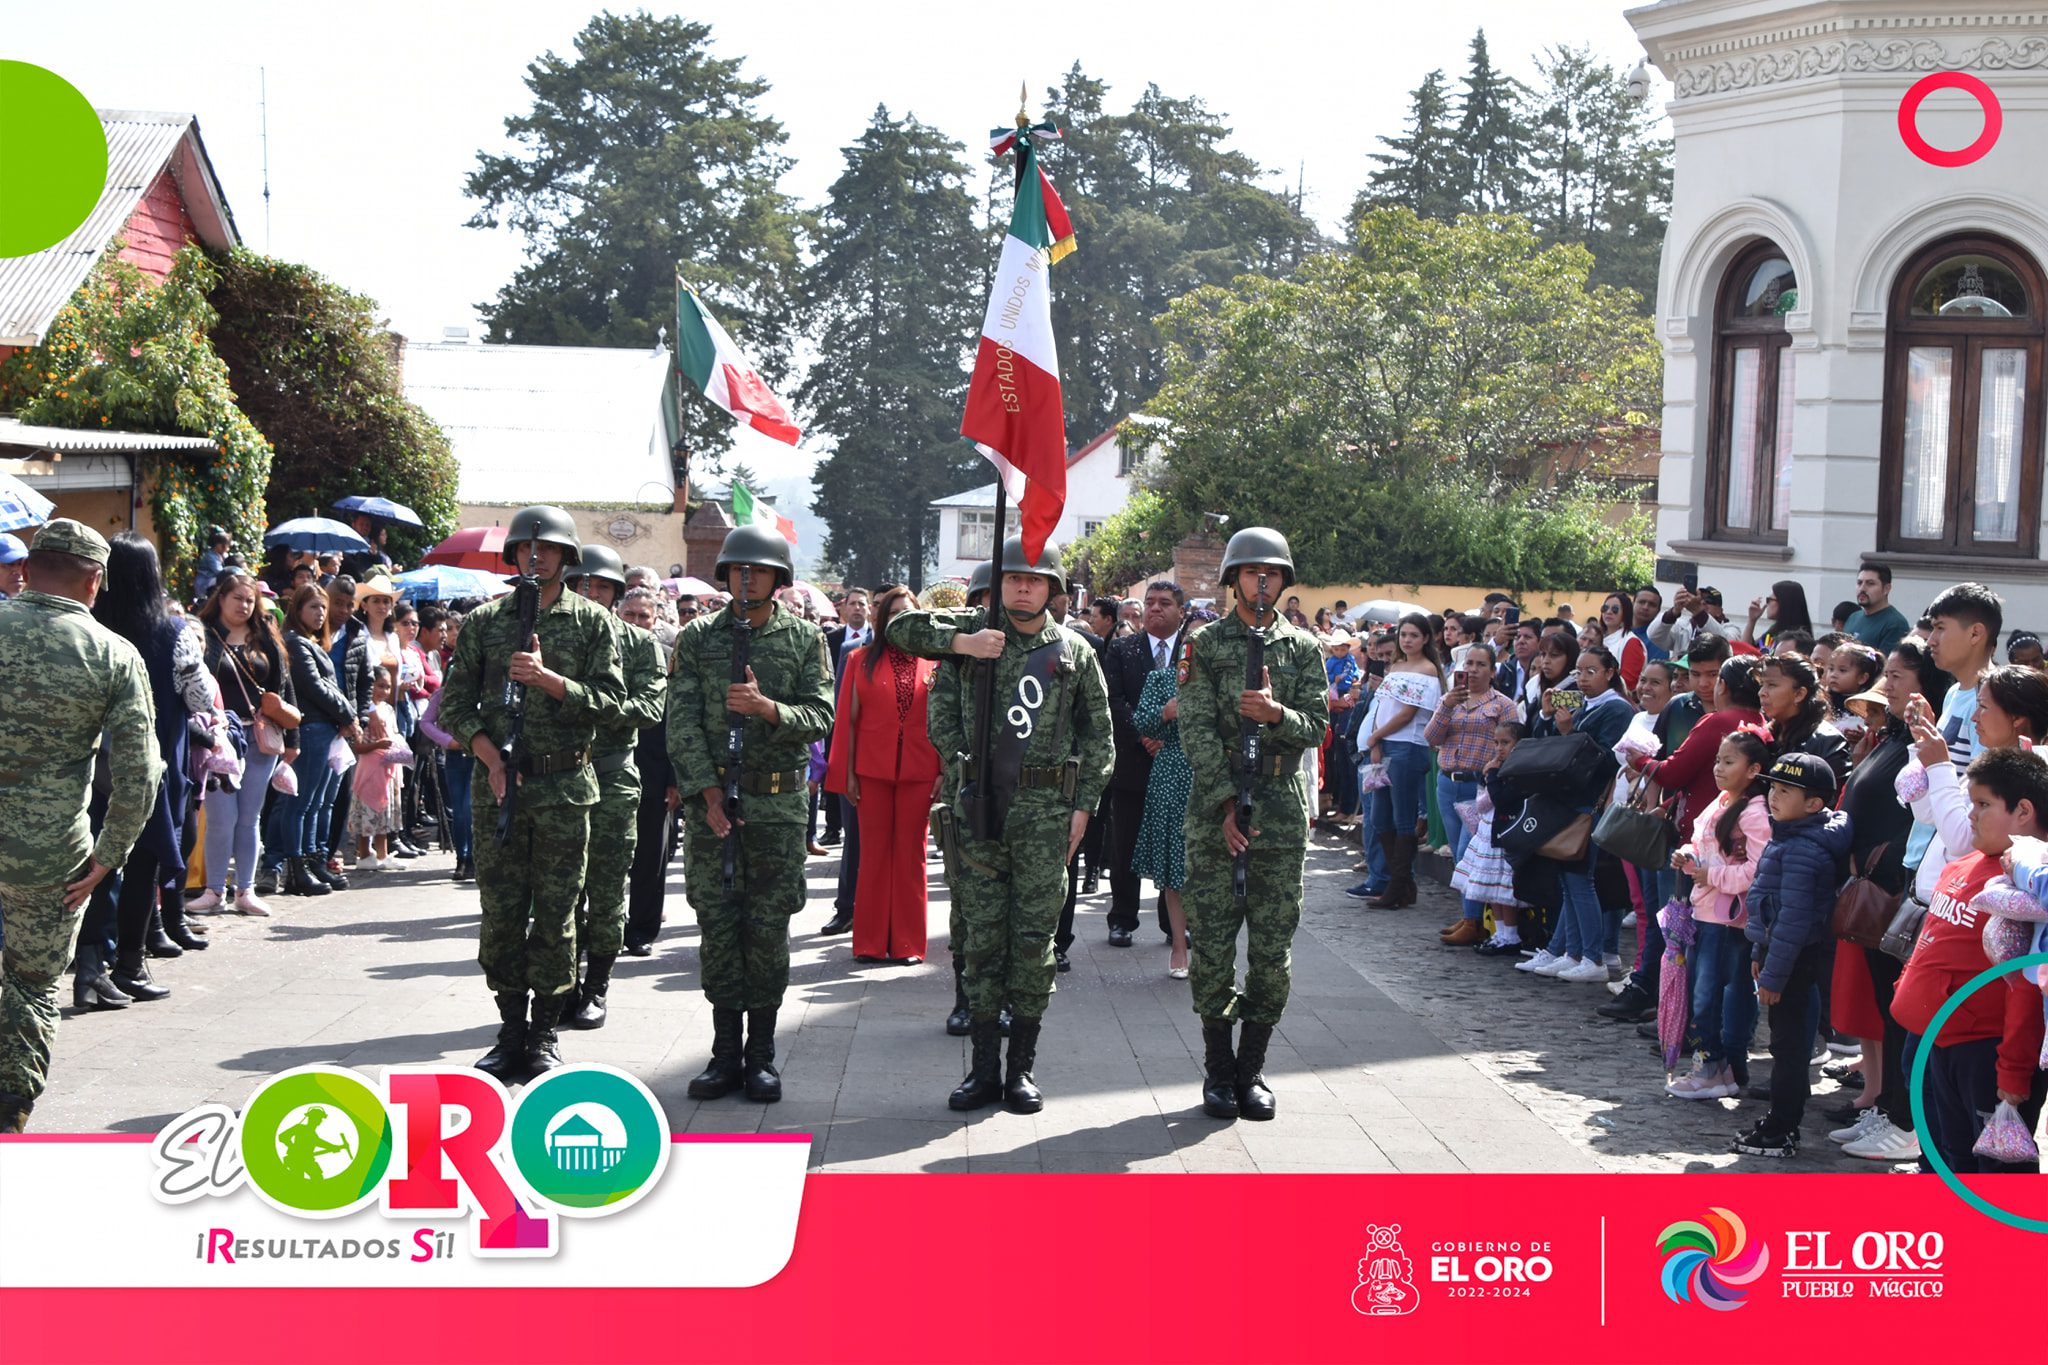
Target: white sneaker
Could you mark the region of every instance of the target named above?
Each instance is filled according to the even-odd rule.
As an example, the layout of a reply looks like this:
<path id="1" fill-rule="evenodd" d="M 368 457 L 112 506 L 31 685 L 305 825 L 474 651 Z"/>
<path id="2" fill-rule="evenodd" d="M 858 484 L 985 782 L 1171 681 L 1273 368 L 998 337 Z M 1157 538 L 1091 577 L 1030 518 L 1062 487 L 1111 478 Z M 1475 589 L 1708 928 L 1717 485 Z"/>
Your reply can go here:
<path id="1" fill-rule="evenodd" d="M 1558 973 L 1556 979 L 1576 983 L 1591 983 L 1595 982 L 1605 985 L 1608 981 L 1608 968 L 1602 963 L 1588 959 L 1582 961 L 1576 966 Z"/>
<path id="2" fill-rule="evenodd" d="M 1621 922 L 1621 927 L 1626 928 L 1634 928 L 1638 921 L 1638 915 L 1636 911 L 1632 910 L 1626 914 Z"/>
<path id="3" fill-rule="evenodd" d="M 255 917 L 271 917 L 273 913 L 266 903 L 257 897 L 251 889 L 243 889 L 238 894 L 234 906 L 239 914 Z"/>
<path id="4" fill-rule="evenodd" d="M 1827 1046 L 1829 1052 L 1846 1061 L 1860 1059 L 1862 1049 L 1860 1041 L 1852 1038 L 1830 1041 Z"/>
<path id="5" fill-rule="evenodd" d="M 1568 956 L 1553 956 L 1552 960 L 1540 967 L 1534 969 L 1534 974 L 1548 978 L 1557 978 L 1564 972 L 1578 965 L 1579 959 Z"/>
<path id="6" fill-rule="evenodd" d="M 198 897 L 186 903 L 185 914 L 214 914 L 223 913 L 224 899 L 217 888 L 209 887 Z"/>
<path id="7" fill-rule="evenodd" d="M 1915 1133 L 1895 1127 L 1880 1111 L 1874 1110 L 1879 1116 L 1867 1134 L 1843 1147 L 1844 1154 L 1861 1159 L 1883 1161 L 1898 1161 L 1917 1160 L 1922 1152 Z"/>
<path id="8" fill-rule="evenodd" d="M 1626 976 L 1620 979 L 1607 982 L 1607 989 L 1611 995 L 1619 996 L 1627 988 L 1629 981 Z"/>
<path id="9" fill-rule="evenodd" d="M 1619 954 L 1606 954 L 1602 960 L 1603 965 L 1611 972 L 1625 972 L 1626 968 Z"/>
<path id="10" fill-rule="evenodd" d="M 1827 1135 L 1829 1140 L 1838 1144 L 1847 1144 L 1859 1141 L 1871 1134 L 1875 1124 L 1888 1121 L 1880 1107 L 1874 1105 L 1863 1110 L 1855 1122 L 1845 1127 L 1830 1131 Z"/>
<path id="11" fill-rule="evenodd" d="M 1560 960 L 1546 948 L 1535 950 L 1531 956 L 1515 964 L 1515 969 L 1526 972 L 1539 973 L 1545 968 Z"/>
<path id="12" fill-rule="evenodd" d="M 357 872 L 380 872 L 396 866 L 396 860 L 388 859 L 381 859 L 374 855 L 359 858 L 354 865 L 353 870 Z"/>

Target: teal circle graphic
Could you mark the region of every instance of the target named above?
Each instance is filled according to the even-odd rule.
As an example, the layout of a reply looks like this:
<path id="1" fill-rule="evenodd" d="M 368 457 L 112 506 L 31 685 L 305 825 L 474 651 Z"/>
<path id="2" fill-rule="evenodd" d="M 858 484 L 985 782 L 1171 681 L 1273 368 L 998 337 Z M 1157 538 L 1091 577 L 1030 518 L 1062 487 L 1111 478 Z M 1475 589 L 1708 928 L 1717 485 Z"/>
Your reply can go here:
<path id="1" fill-rule="evenodd" d="M 1928 1059 L 1940 1029 L 1963 1003 L 1979 989 L 2007 975 L 2030 966 L 2048 966 L 2048 953 L 2033 953 L 1994 965 L 1970 979 L 1935 1013 L 1917 1051 L 1909 1080 L 1911 1110 L 1917 1132 L 1927 1131 L 1924 1097 L 1924 1083 Z M 2010 1212 L 1986 1200 L 1963 1184 L 1932 1144 L 1921 1148 L 1940 1180 L 1964 1202 L 1981 1213 L 2009 1227 L 2037 1233 L 2048 1233 L 2048 1221 Z"/>
<path id="2" fill-rule="evenodd" d="M 374 1199 L 391 1161 L 393 1140 L 388 1114 L 375 1092 L 358 1075 L 338 1068 L 309 1067 L 280 1074 L 264 1084 L 243 1110 L 240 1135 L 241 1155 L 252 1184 L 262 1198 L 283 1211 L 314 1217 L 338 1217 L 355 1211 Z M 354 1139 L 345 1143 L 346 1164 L 329 1174 L 311 1161 L 311 1140 L 326 1142 L 325 1124 L 308 1129 L 309 1117 L 288 1125 L 286 1118 L 310 1104 L 345 1116 L 355 1129 Z"/>
<path id="3" fill-rule="evenodd" d="M 88 99 L 60 75 L 30 63 L 0 59 L 0 257 L 26 256 L 56 245 L 84 223 L 100 199 L 107 180 L 108 152 L 103 124 Z"/>
<path id="4" fill-rule="evenodd" d="M 585 1065 L 553 1071 L 521 1092 L 511 1126 L 510 1153 L 519 1172 L 540 1202 L 565 1215 L 592 1217 L 619 1211 L 649 1190 L 665 1166 L 670 1141 L 665 1116 L 650 1092 L 632 1076 L 610 1067 Z M 598 1106 L 610 1116 L 589 1111 L 567 1112 L 585 1104 Z"/>

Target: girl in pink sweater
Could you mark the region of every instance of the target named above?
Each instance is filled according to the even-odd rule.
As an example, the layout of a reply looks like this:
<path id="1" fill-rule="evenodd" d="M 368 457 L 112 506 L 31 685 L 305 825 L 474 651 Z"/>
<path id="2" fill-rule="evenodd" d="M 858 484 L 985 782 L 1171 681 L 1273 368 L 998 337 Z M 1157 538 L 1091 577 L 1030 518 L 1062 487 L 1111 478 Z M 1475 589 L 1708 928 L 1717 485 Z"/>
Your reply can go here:
<path id="1" fill-rule="evenodd" d="M 1763 733 L 1745 726 L 1723 738 L 1713 768 L 1718 794 L 1695 821 L 1692 840 L 1674 853 L 1673 868 L 1692 880 L 1691 901 L 1698 934 L 1691 965 L 1690 998 L 1692 1029 L 1703 1045 L 1694 1073 L 1669 1082 L 1667 1092 L 1679 1098 L 1705 1100 L 1738 1096 L 1748 1083 L 1748 1052 L 1756 1016 L 1755 986 L 1748 965 L 1750 950 L 1743 931 L 1746 920 L 1743 898 L 1755 877 L 1758 861 L 1770 835 L 1765 776 L 1772 758 Z"/>

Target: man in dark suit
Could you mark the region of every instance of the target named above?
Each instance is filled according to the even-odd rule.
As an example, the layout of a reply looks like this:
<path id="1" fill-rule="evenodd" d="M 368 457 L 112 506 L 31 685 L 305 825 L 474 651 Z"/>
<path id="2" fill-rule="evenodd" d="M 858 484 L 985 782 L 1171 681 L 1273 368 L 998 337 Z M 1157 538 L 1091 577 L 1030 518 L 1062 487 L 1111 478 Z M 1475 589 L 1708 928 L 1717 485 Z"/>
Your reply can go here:
<path id="1" fill-rule="evenodd" d="M 1170 664 L 1173 642 L 1184 620 L 1185 596 L 1178 584 L 1163 580 L 1148 584 L 1144 596 L 1143 631 L 1111 641 L 1104 652 L 1103 662 L 1114 729 L 1116 761 L 1106 799 L 1108 858 L 1111 890 L 1109 944 L 1119 947 L 1130 946 L 1139 920 L 1141 885 L 1133 865 L 1153 758 L 1161 743 L 1139 735 L 1132 718 L 1149 672 Z"/>
<path id="2" fill-rule="evenodd" d="M 836 684 L 849 642 L 856 648 L 865 641 L 870 599 L 865 589 L 849 588 L 839 606 L 841 624 L 824 632 L 828 655 Z M 841 843 L 843 804 L 838 794 L 827 792 L 821 798 L 826 827 L 820 843 L 827 848 Z M 828 758 L 831 743 L 829 735 L 826 741 Z"/>

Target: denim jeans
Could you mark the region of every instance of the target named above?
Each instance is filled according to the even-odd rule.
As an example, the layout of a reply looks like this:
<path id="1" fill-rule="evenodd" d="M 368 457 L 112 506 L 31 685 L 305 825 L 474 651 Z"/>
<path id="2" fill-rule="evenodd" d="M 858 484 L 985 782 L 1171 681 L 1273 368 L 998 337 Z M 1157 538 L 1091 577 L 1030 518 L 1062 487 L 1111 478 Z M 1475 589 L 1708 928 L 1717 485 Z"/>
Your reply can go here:
<path id="1" fill-rule="evenodd" d="M 1748 1083 L 1748 1052 L 1757 1016 L 1755 986 L 1750 967 L 1750 945 L 1740 927 L 1700 922 L 1692 966 L 1691 1011 L 1694 1031 L 1700 1037 L 1704 1060 L 1710 1068 L 1726 1063 L 1732 1066 L 1737 1082 Z"/>
<path id="2" fill-rule="evenodd" d="M 264 831 L 264 862 L 273 868 L 288 858 L 308 856 L 311 851 L 305 846 L 304 829 L 308 811 L 320 806 L 323 793 L 335 776 L 328 764 L 328 756 L 337 729 L 327 722 L 309 720 L 302 723 L 299 734 L 300 750 L 292 765 L 297 783 L 297 794 L 279 799 Z"/>
<path id="3" fill-rule="evenodd" d="M 1383 788 L 1361 792 L 1362 802 L 1361 843 L 1367 868 L 1367 885 L 1377 890 L 1387 887 L 1389 873 L 1385 852 L 1378 837 L 1382 808 L 1386 803 L 1386 792 Z"/>
<path id="4" fill-rule="evenodd" d="M 1589 861 L 1560 873 L 1561 898 L 1558 930 L 1550 949 L 1554 954 L 1600 961 L 1601 914 Z"/>
<path id="5" fill-rule="evenodd" d="M 1456 802 L 1475 800 L 1480 787 L 1476 781 L 1455 781 L 1447 774 L 1439 772 L 1437 779 L 1438 804 L 1452 851 L 1452 864 L 1454 869 L 1462 859 L 1474 833 L 1455 811 Z M 1462 897 L 1461 902 L 1463 917 L 1472 920 L 1479 920 L 1484 914 L 1484 904 L 1469 897 Z"/>
<path id="6" fill-rule="evenodd" d="M 475 762 L 473 755 L 467 752 L 446 751 L 444 760 L 445 794 L 449 809 L 449 824 L 457 858 L 466 861 L 473 856 L 473 813 L 471 809 L 472 782 Z"/>
<path id="7" fill-rule="evenodd" d="M 254 882 L 259 844 L 259 822 L 265 801 L 269 781 L 278 760 L 276 756 L 261 753 L 252 742 L 245 757 L 245 768 L 237 791 L 213 790 L 206 795 L 206 880 L 211 887 L 227 886 L 230 854 L 233 860 L 235 891 L 249 890 Z"/>
<path id="8" fill-rule="evenodd" d="M 1381 791 L 1377 828 L 1380 832 L 1412 837 L 1424 811 L 1424 781 L 1428 768 L 1430 752 L 1426 745 L 1386 739 L 1381 746 L 1390 781 L 1389 786 Z"/>

